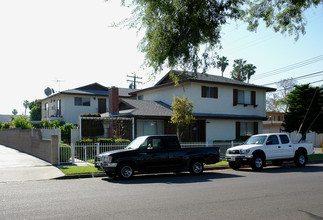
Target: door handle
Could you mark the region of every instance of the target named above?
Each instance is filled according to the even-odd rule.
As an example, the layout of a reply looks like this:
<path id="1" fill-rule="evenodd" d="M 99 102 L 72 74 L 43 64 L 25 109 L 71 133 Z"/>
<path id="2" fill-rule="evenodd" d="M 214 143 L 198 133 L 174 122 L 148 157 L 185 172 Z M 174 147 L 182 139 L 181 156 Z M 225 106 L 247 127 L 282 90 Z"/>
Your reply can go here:
<path id="1" fill-rule="evenodd" d="M 281 148 L 281 146 L 278 146 L 278 148 Z"/>
<path id="2" fill-rule="evenodd" d="M 292 147 L 292 145 L 289 145 L 289 147 Z"/>

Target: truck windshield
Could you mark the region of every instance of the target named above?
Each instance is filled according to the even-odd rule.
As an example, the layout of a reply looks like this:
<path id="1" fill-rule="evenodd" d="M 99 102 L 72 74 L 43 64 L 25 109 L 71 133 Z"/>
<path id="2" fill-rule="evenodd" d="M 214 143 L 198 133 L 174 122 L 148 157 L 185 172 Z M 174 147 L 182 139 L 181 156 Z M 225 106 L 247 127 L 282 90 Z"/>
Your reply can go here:
<path id="1" fill-rule="evenodd" d="M 258 144 L 263 144 L 267 136 L 253 136 L 251 137 L 247 140 L 245 144 L 247 145 Z"/>
<path id="2" fill-rule="evenodd" d="M 143 137 L 139 137 L 133 140 L 126 148 L 127 149 L 138 149 L 143 143 L 146 139 L 146 137 L 142 136 Z"/>

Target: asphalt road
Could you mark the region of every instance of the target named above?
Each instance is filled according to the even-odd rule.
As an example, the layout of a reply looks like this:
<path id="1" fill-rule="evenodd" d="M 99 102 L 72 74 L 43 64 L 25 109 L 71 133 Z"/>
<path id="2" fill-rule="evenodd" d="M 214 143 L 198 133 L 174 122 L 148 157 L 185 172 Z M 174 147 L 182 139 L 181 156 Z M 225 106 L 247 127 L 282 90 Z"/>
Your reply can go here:
<path id="1" fill-rule="evenodd" d="M 0 219 L 168 219 L 286 219 L 323 219 L 323 164 L 309 164 L 306 168 L 286 167 L 282 168 L 274 167 L 269 167 L 260 172 L 254 172 L 249 169 L 238 171 L 229 169 L 225 170 L 209 171 L 200 176 L 191 176 L 185 173 L 180 175 L 170 174 L 135 176 L 133 180 L 127 181 L 114 180 L 105 178 L 73 179 L 0 183 Z"/>

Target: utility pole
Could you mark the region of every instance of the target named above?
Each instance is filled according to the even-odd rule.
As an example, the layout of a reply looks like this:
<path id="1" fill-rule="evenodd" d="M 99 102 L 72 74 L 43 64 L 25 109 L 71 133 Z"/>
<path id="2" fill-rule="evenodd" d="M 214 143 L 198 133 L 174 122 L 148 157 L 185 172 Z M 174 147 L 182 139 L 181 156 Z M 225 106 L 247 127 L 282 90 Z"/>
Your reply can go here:
<path id="1" fill-rule="evenodd" d="M 142 79 L 142 77 L 139 77 L 135 75 L 137 74 L 133 73 L 133 75 L 129 76 L 128 74 L 127 76 L 128 78 L 132 78 L 132 80 L 127 80 L 127 82 L 131 82 L 130 86 L 129 87 L 129 88 L 136 89 L 136 87 L 137 83 L 142 84 L 142 83 L 141 81 L 137 81 L 137 79 Z"/>

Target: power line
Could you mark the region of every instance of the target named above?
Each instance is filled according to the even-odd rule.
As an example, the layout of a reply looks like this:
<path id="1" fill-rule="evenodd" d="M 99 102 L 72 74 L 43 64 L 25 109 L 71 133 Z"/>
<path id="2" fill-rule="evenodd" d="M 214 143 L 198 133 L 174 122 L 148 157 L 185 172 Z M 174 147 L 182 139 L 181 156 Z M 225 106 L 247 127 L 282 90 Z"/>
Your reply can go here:
<path id="1" fill-rule="evenodd" d="M 303 67 L 307 65 L 313 64 L 313 63 L 322 61 L 323 59 L 323 55 L 322 55 L 302 61 L 291 65 L 274 70 L 270 71 L 257 75 L 256 74 L 253 78 L 253 80 L 256 80 L 268 77 L 274 75 L 275 75 L 292 70 L 298 68 Z"/>
<path id="2" fill-rule="evenodd" d="M 323 73 L 323 71 L 319 71 L 319 72 L 312 73 L 297 77 L 296 77 L 292 79 L 296 79 L 294 80 L 304 78 L 317 77 L 314 75 L 321 74 Z M 265 86 L 275 84 L 281 81 L 282 80 L 271 83 L 263 84 L 263 86 Z"/>

